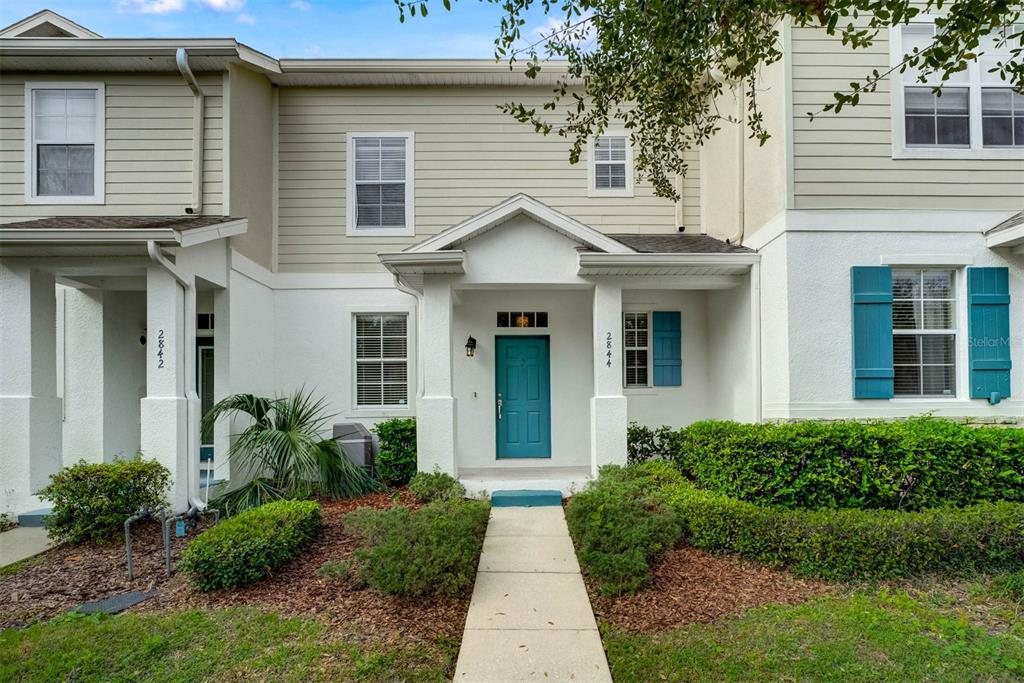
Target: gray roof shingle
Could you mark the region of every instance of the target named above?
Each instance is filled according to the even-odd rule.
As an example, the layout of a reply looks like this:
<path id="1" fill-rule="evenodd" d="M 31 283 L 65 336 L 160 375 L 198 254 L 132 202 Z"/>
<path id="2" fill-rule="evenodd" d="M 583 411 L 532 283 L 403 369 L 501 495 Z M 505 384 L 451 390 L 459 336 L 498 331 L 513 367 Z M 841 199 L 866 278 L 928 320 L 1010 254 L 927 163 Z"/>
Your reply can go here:
<path id="1" fill-rule="evenodd" d="M 1022 210 L 998 224 L 986 231 L 987 234 L 989 234 L 1014 227 L 1024 224 L 1024 210 Z"/>
<path id="2" fill-rule="evenodd" d="M 750 248 L 728 243 L 703 234 L 665 233 L 663 234 L 609 234 L 608 236 L 640 253 L 694 253 L 701 254 L 724 253 L 754 253 Z"/>
<path id="3" fill-rule="evenodd" d="M 224 216 L 189 216 L 74 216 L 52 217 L 20 222 L 0 223 L 0 229 L 9 230 L 43 231 L 54 230 L 174 230 L 182 232 L 194 229 L 240 220 L 240 217 Z"/>

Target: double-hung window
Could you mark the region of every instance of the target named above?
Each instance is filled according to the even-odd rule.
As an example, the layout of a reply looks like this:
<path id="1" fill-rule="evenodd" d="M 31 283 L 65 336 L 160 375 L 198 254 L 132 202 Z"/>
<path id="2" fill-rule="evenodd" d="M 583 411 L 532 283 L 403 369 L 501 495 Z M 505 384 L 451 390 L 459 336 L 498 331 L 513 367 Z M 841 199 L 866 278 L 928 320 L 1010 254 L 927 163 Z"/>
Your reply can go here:
<path id="1" fill-rule="evenodd" d="M 356 408 L 406 407 L 408 403 L 408 344 L 407 313 L 361 313 L 354 316 L 355 344 Z"/>
<path id="2" fill-rule="evenodd" d="M 892 93 L 893 157 L 899 158 L 1024 158 L 1024 96 L 1016 93 L 992 70 L 998 62 L 1008 62 L 1015 35 L 1024 30 L 1024 25 L 1014 25 L 984 39 L 979 47 L 978 59 L 969 63 L 967 70 L 952 74 L 944 84 L 936 73 L 921 81 L 919 69 L 906 69 L 902 74 L 894 71 Z M 907 54 L 927 49 L 934 39 L 936 29 L 934 23 L 922 21 L 892 29 L 891 58 L 896 65 Z M 941 94 L 933 93 L 933 87 L 942 85 Z"/>
<path id="3" fill-rule="evenodd" d="M 389 235 L 402 236 L 415 234 L 414 226 L 413 149 L 415 136 L 411 133 L 352 133 L 348 135 L 347 158 L 348 189 L 347 194 L 347 235 Z"/>
<path id="4" fill-rule="evenodd" d="M 633 196 L 634 186 L 633 182 L 632 153 L 627 134 L 607 134 L 595 137 L 590 146 L 589 183 L 589 196 Z"/>
<path id="5" fill-rule="evenodd" d="M 104 90 L 102 84 L 54 83 L 26 83 L 25 91 L 26 125 L 25 194 L 27 203 L 46 204 L 86 204 L 103 202 L 104 133 Z"/>
<path id="6" fill-rule="evenodd" d="M 894 384 L 892 393 L 898 397 L 951 397 L 956 395 L 956 342 L 957 334 L 954 271 L 947 269 L 917 268 L 895 268 L 892 272 L 893 301 L 892 306 Z"/>
<path id="7" fill-rule="evenodd" d="M 645 312 L 628 312 L 623 314 L 624 358 L 624 387 L 629 388 L 646 387 L 650 386 L 649 377 L 650 349 L 650 315 Z"/>

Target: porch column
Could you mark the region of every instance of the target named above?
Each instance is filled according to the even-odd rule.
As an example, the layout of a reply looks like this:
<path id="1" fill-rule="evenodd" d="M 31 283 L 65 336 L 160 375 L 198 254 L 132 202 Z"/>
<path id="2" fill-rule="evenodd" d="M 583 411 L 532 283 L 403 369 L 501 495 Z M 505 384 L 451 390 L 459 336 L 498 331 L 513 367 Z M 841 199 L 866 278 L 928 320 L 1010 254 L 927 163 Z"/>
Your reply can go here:
<path id="1" fill-rule="evenodd" d="M 452 298 L 451 284 L 447 281 L 436 282 L 428 277 L 421 302 L 420 328 L 417 332 L 420 350 L 419 359 L 422 369 L 422 386 L 417 401 L 417 458 L 419 471 L 431 471 L 436 467 L 448 474 L 455 475 L 455 400 L 452 395 L 452 346 L 451 342 Z"/>
<path id="2" fill-rule="evenodd" d="M 173 480 L 168 500 L 175 511 L 182 511 L 188 508 L 189 483 L 188 410 L 186 395 L 186 379 L 185 328 L 185 290 L 164 268 L 153 266 L 147 269 L 147 309 L 146 378 L 147 396 L 141 400 L 141 449 L 144 457 L 157 460 L 170 470 Z"/>
<path id="3" fill-rule="evenodd" d="M 621 286 L 599 283 L 595 285 L 593 301 L 593 326 L 594 346 L 593 353 L 594 375 L 593 380 L 594 394 L 591 400 L 591 470 L 595 476 L 599 467 L 606 464 L 626 464 L 627 398 L 622 394 L 623 360 L 621 345 L 622 305 Z"/>
<path id="4" fill-rule="evenodd" d="M 62 467 L 61 443 L 61 405 L 56 393 L 56 294 L 54 274 L 0 261 L 0 512 L 21 513 L 38 506 L 33 494 L 48 483 L 49 476 Z"/>

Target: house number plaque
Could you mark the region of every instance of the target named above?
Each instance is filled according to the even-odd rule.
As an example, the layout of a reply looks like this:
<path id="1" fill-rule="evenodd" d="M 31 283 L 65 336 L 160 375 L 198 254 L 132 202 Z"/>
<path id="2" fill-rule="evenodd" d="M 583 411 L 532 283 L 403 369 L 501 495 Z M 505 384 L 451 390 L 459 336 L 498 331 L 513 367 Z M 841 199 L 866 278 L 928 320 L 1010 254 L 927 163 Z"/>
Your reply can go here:
<path id="1" fill-rule="evenodd" d="M 159 329 L 157 337 L 157 350 L 156 354 L 158 361 L 157 367 L 161 369 L 165 367 L 165 330 Z"/>
<path id="2" fill-rule="evenodd" d="M 605 344 L 606 352 L 605 354 L 606 358 L 606 366 L 611 369 L 612 365 L 612 354 L 613 336 L 611 332 L 606 332 Z"/>

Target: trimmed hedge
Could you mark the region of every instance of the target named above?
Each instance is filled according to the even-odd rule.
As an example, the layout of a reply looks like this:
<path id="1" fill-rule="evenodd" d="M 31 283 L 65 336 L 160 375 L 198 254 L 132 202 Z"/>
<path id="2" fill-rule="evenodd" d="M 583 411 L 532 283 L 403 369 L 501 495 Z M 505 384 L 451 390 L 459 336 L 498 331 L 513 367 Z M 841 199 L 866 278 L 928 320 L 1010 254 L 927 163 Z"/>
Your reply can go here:
<path id="1" fill-rule="evenodd" d="M 298 556 L 306 545 L 319 533 L 322 523 L 321 506 L 315 501 L 281 500 L 244 511 L 219 523 L 197 537 L 187 545 L 182 554 L 179 569 L 189 576 L 194 586 L 201 591 L 225 589 L 251 583 L 270 576 L 284 564 Z"/>
<path id="2" fill-rule="evenodd" d="M 466 494 L 466 489 L 460 482 L 450 475 L 435 469 L 433 473 L 421 472 L 414 475 L 409 483 L 409 491 L 418 503 L 428 503 L 437 500 L 455 500 L 464 498 Z"/>
<path id="3" fill-rule="evenodd" d="M 660 488 L 670 482 L 681 483 L 681 476 L 665 463 L 650 463 L 642 468 L 602 467 L 598 479 L 590 483 L 586 490 L 571 497 L 566 510 L 566 521 L 577 550 L 577 557 L 584 572 L 595 581 L 598 590 L 605 595 L 618 595 L 635 591 L 650 582 L 650 566 L 675 545 L 681 531 L 681 522 Z"/>
<path id="4" fill-rule="evenodd" d="M 982 503 L 962 508 L 942 508 L 913 512 L 885 510 L 791 510 L 759 505 L 695 488 L 689 483 L 680 483 L 663 488 L 668 501 L 683 521 L 682 539 L 692 546 L 710 551 L 736 553 L 775 566 L 786 567 L 799 574 L 835 579 L 900 577 L 929 572 L 952 573 L 1010 570 L 1024 567 L 1024 504 L 1007 502 Z"/>
<path id="5" fill-rule="evenodd" d="M 672 459 L 683 474 L 700 488 L 759 504 L 794 508 L 869 508 L 919 510 L 949 505 L 965 506 L 984 501 L 1024 501 L 1024 430 L 995 427 L 970 427 L 939 418 L 923 417 L 896 422 L 884 423 L 843 422 L 839 423 L 745 424 L 723 421 L 701 421 L 676 432 L 632 426 L 629 433 L 629 452 L 634 462 L 657 457 Z"/>
<path id="6" fill-rule="evenodd" d="M 38 492 L 39 497 L 52 503 L 53 511 L 45 520 L 50 537 L 57 541 L 75 544 L 87 541 L 100 542 L 112 542 L 123 538 L 125 521 L 145 506 L 156 513 L 166 506 L 165 494 L 170 484 L 170 472 L 158 462 L 138 459 L 105 463 L 88 463 L 83 460 L 52 475 L 49 484 Z"/>
<path id="7" fill-rule="evenodd" d="M 416 423 L 414 418 L 391 418 L 378 423 L 372 430 L 378 435 L 379 447 L 375 467 L 380 478 L 390 486 L 402 486 L 408 484 L 417 471 L 417 460 Z"/>
<path id="8" fill-rule="evenodd" d="M 362 508 L 348 514 L 345 519 L 346 530 L 362 537 L 368 545 L 354 551 L 355 575 L 359 582 L 383 593 L 407 596 L 422 596 L 439 593 L 459 596 L 467 594 L 472 588 L 488 522 L 490 505 L 486 500 L 439 500 L 415 510 L 399 505 L 385 510 Z"/>

